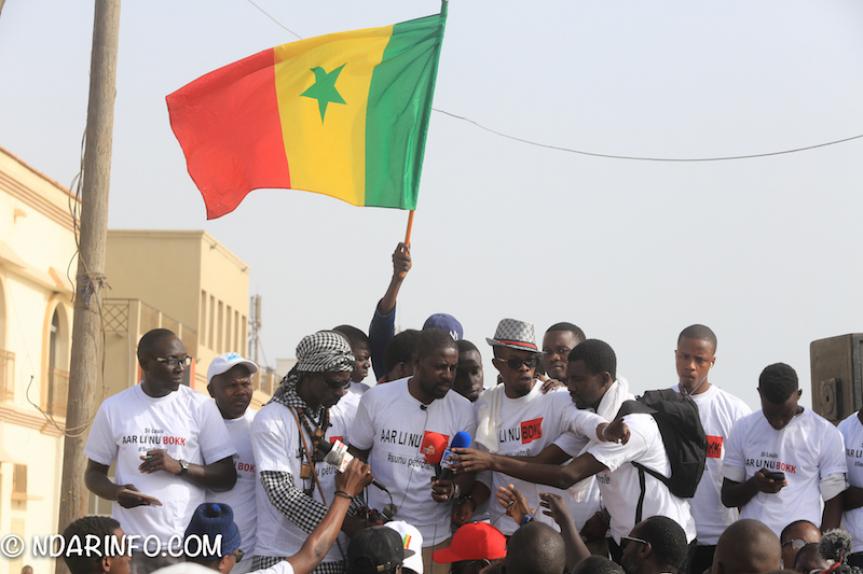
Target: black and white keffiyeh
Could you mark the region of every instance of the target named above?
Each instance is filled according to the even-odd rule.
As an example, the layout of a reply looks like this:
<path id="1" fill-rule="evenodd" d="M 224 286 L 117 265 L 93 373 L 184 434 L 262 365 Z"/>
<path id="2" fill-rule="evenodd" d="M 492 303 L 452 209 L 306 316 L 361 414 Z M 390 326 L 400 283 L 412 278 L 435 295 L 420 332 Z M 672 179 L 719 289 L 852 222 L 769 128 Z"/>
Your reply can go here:
<path id="1" fill-rule="evenodd" d="M 352 371 L 355 365 L 355 360 L 348 342 L 344 336 L 334 331 L 320 331 L 313 334 L 305 336 L 299 343 L 296 349 L 297 363 L 282 380 L 271 401 L 287 406 L 307 408 L 304 402 L 296 394 L 296 385 L 299 379 L 299 372 L 319 373 L 326 372 L 343 372 Z"/>

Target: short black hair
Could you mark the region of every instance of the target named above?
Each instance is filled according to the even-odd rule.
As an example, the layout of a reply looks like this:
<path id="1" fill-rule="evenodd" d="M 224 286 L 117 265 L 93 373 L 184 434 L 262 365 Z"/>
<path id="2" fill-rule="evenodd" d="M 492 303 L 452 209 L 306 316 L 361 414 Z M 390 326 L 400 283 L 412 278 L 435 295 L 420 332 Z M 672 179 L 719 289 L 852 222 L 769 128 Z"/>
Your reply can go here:
<path id="1" fill-rule="evenodd" d="M 767 401 L 774 404 L 780 404 L 785 402 L 794 392 L 798 390 L 798 377 L 796 371 L 790 366 L 784 363 L 776 363 L 766 366 L 759 377 L 759 389 Z"/>
<path id="2" fill-rule="evenodd" d="M 418 361 L 434 354 L 443 349 L 450 348 L 458 350 L 456 342 L 448 332 L 435 328 L 423 329 L 418 336 L 415 353 L 415 359 Z"/>
<path id="3" fill-rule="evenodd" d="M 550 326 L 546 331 L 546 333 L 560 331 L 564 331 L 571 332 L 580 342 L 586 340 L 586 335 L 582 329 L 573 323 L 565 322 L 559 322 Z"/>
<path id="4" fill-rule="evenodd" d="M 801 558 L 808 558 L 807 554 L 820 558 L 823 560 L 824 558 L 820 551 L 820 542 L 810 542 L 812 543 L 807 543 L 799 549 L 795 555 L 793 567 L 794 567 L 795 571 L 800 572 L 798 568 Z M 841 568 L 838 572 L 845 572 Z"/>
<path id="5" fill-rule="evenodd" d="M 618 564 L 607 558 L 602 556 L 595 555 L 584 559 L 577 564 L 572 571 L 572 574 L 625 574 L 623 568 Z"/>
<path id="6" fill-rule="evenodd" d="M 505 560 L 505 566 L 507 574 L 559 574 L 565 570 L 565 545 L 560 534 L 546 524 L 537 521 L 533 521 L 521 527 L 512 534 L 507 543 L 507 554 Z"/>
<path id="7" fill-rule="evenodd" d="M 417 344 L 420 334 L 420 330 L 411 329 L 407 329 L 395 335 L 386 346 L 383 359 L 384 372 L 388 373 L 400 363 L 410 363 L 414 357 Z"/>
<path id="8" fill-rule="evenodd" d="M 678 336 L 677 343 L 679 344 L 682 339 L 686 338 L 706 341 L 710 343 L 715 354 L 717 347 L 717 338 L 713 330 L 707 326 L 702 324 L 693 324 L 683 329 Z"/>
<path id="9" fill-rule="evenodd" d="M 815 530 L 820 530 L 818 526 L 812 522 L 808 520 L 804 519 L 799 519 L 790 523 L 783 528 L 780 534 L 780 542 L 786 541 L 786 537 L 791 530 L 796 527 L 805 524 L 811 525 Z"/>
<path id="10" fill-rule="evenodd" d="M 164 328 L 157 328 L 149 331 L 143 335 L 139 341 L 137 348 L 137 357 L 140 365 L 142 363 L 153 354 L 155 345 L 157 342 L 167 338 L 175 338 L 176 334 L 171 330 Z"/>
<path id="11" fill-rule="evenodd" d="M 679 570 L 685 562 L 688 552 L 688 545 L 685 531 L 676 521 L 665 516 L 652 516 L 639 523 L 636 528 L 638 537 L 650 543 L 658 565 L 674 570 Z"/>
<path id="12" fill-rule="evenodd" d="M 464 339 L 461 339 L 456 342 L 459 353 L 465 353 L 473 351 L 479 353 L 479 349 L 477 348 L 475 344 L 468 340 Z"/>
<path id="13" fill-rule="evenodd" d="M 617 364 L 616 355 L 610 345 L 598 339 L 587 339 L 572 349 L 568 357 L 568 362 L 584 361 L 585 365 L 590 373 L 595 375 L 603 372 L 607 372 L 611 375 L 612 379 L 616 379 L 616 368 Z"/>
<path id="14" fill-rule="evenodd" d="M 337 332 L 345 337 L 352 348 L 360 346 L 369 347 L 369 337 L 360 329 L 351 325 L 345 324 L 334 327 L 332 330 Z"/>
<path id="15" fill-rule="evenodd" d="M 120 528 L 119 522 L 111 517 L 94 515 L 80 518 L 69 524 L 64 530 L 62 534 L 65 549 L 69 550 L 71 541 L 77 538 L 82 549 L 87 541 L 87 536 L 96 536 L 99 542 L 94 549 L 87 552 L 64 552 L 63 558 L 65 563 L 72 574 L 94 574 L 98 569 L 98 563 L 106 555 L 105 551 L 112 549 L 102 547 L 106 540 L 112 540 L 116 530 Z M 121 543 L 118 539 L 116 549 L 121 549 Z"/>

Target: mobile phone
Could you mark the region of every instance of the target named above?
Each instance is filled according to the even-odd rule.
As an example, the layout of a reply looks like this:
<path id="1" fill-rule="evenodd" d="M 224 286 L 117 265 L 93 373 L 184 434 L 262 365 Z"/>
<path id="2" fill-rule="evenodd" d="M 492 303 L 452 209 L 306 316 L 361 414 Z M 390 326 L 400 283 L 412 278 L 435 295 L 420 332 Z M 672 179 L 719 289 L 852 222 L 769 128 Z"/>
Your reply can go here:
<path id="1" fill-rule="evenodd" d="M 781 481 L 785 480 L 785 473 L 780 471 L 766 471 L 765 476 L 770 479 L 776 481 Z"/>

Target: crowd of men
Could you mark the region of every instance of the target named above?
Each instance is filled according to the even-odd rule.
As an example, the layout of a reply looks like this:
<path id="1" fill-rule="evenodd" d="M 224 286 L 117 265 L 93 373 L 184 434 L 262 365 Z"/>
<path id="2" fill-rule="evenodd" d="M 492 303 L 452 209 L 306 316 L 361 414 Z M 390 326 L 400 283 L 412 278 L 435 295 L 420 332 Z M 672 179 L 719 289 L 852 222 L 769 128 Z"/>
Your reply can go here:
<path id="1" fill-rule="evenodd" d="M 421 574 L 492 572 L 560 574 L 564 572 L 696 573 L 849 571 L 863 562 L 863 412 L 852 415 L 837 427 L 798 403 L 801 393 L 795 371 L 783 363 L 766 366 L 756 381 L 762 409 L 756 411 L 709 380 L 718 342 L 711 328 L 698 324 L 683 328 L 675 344 L 676 383 L 659 395 L 665 403 L 692 407 L 702 447 L 697 482 L 681 495 L 682 461 L 658 409 L 638 408 L 627 381 L 617 373 L 617 357 L 609 343 L 589 338 L 572 322 L 550 325 L 538 345 L 532 323 L 504 318 L 487 342 L 498 383 L 485 389 L 481 349 L 465 339 L 462 325 L 449 314 L 432 314 L 420 330 L 395 331 L 396 300 L 412 264 L 409 249 L 401 243 L 393 254 L 393 279 L 374 311 L 368 333 L 347 324 L 305 336 L 296 347 L 296 364 L 257 414 L 250 409 L 256 364 L 234 353 L 218 356 L 207 368 L 208 397 L 181 384 L 192 360 L 179 337 L 165 329 L 150 330 L 138 343 L 142 382 L 103 401 L 88 437 L 86 484 L 96 495 L 113 502 L 113 517 L 85 517 L 68 526 L 64 537 L 141 535 L 158 548 L 132 548 L 131 557 L 104 552 L 96 558 L 66 557 L 73 574 L 223 572 L 322 573 L 413 572 Z M 193 536 L 220 536 L 219 550 L 177 557 L 171 551 Z M 364 384 L 371 366 L 378 384 Z M 841 525 L 851 536 L 831 532 Z"/>

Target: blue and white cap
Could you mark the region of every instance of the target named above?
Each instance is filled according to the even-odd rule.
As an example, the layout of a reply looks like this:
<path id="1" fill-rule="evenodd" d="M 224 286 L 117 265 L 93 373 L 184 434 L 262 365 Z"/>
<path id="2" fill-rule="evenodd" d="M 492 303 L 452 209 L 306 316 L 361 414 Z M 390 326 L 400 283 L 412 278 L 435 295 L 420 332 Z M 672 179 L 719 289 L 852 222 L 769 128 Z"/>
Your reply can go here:
<path id="1" fill-rule="evenodd" d="M 208 385 L 212 380 L 212 378 L 225 373 L 235 366 L 241 364 L 246 366 L 252 374 L 258 372 L 258 367 L 254 362 L 243 357 L 237 353 L 233 352 L 216 356 L 210 364 L 207 371 L 207 379 Z"/>

